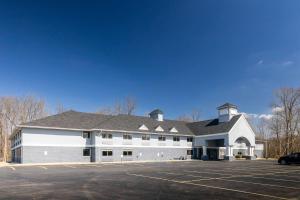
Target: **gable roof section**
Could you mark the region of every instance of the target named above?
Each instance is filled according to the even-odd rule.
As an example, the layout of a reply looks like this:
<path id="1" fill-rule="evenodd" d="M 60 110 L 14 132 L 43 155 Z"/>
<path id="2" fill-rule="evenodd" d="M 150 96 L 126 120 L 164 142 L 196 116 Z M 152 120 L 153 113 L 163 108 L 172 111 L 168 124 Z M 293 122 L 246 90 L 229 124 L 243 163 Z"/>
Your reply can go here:
<path id="1" fill-rule="evenodd" d="M 20 127 L 32 126 L 33 127 L 61 128 L 68 129 L 84 129 L 82 130 L 99 129 L 121 131 L 131 131 L 159 133 L 163 132 L 155 130 L 159 125 L 165 132 L 165 134 L 194 135 L 203 135 L 221 133 L 228 132 L 233 126 L 237 121 L 241 115 L 235 116 L 228 122 L 219 123 L 217 119 L 208 120 L 190 123 L 182 121 L 170 120 L 158 121 L 149 117 L 138 116 L 122 115 L 115 115 L 117 116 L 99 114 L 78 112 L 72 110 L 63 113 L 51 116 L 20 125 Z M 149 130 L 140 130 L 141 125 L 145 125 Z M 176 127 L 177 132 L 169 131 Z"/>
<path id="2" fill-rule="evenodd" d="M 20 126 L 29 126 L 50 127 L 61 128 L 80 129 L 90 129 L 97 125 L 97 124 L 102 123 L 107 120 L 113 117 L 114 116 L 108 115 L 97 114 L 89 113 L 78 112 L 71 110 L 67 111 L 60 114 L 50 116 L 36 120 L 33 121 L 28 123 L 21 124 Z"/>
<path id="3" fill-rule="evenodd" d="M 94 127 L 92 128 L 98 129 L 117 130 L 134 131 L 138 131 L 143 132 L 143 130 L 136 129 L 142 124 L 143 124 L 148 127 L 149 130 L 144 132 L 162 133 L 160 132 L 162 131 L 158 131 L 154 130 L 159 126 L 164 130 L 169 130 L 173 127 L 176 126 L 178 133 L 175 134 L 189 135 L 193 135 L 193 134 L 190 129 L 186 126 L 186 122 L 171 120 L 158 121 L 149 117 L 138 116 L 126 115 L 118 115 L 116 116 L 115 116 L 109 120 L 103 123 L 101 123 Z M 163 132 L 166 133 L 170 133 L 168 132 Z"/>
<path id="4" fill-rule="evenodd" d="M 241 116 L 242 115 L 235 115 L 237 116 L 233 116 L 232 118 L 229 122 L 225 122 L 219 123 L 218 119 L 207 120 L 203 121 L 195 122 L 187 124 L 187 125 L 190 129 L 196 136 L 199 135 L 204 135 L 215 134 L 220 133 L 229 132 L 231 129 Z"/>

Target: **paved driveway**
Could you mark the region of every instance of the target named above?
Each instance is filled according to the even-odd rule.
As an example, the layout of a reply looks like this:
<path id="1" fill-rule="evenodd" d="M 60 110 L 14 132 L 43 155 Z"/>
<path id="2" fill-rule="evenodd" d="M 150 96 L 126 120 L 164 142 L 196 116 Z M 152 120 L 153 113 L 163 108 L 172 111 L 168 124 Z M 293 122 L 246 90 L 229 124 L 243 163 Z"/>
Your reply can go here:
<path id="1" fill-rule="evenodd" d="M 300 199 L 300 166 L 293 165 L 285 166 L 278 165 L 273 161 L 237 161 L 231 162 L 209 161 L 180 161 L 178 162 L 142 163 L 110 164 L 72 165 L 30 166 L 26 166 L 4 167 L 0 168 L 0 199 L 7 199 L 114 199 L 257 199 Z"/>

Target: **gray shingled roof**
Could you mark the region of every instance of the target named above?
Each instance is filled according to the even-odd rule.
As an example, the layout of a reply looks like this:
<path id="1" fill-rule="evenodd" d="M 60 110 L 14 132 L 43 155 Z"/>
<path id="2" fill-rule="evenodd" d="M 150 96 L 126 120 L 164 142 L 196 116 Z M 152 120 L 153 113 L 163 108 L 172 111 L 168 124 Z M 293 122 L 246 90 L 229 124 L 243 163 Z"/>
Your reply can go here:
<path id="1" fill-rule="evenodd" d="M 242 115 L 237 115 L 233 117 L 232 118 L 229 122 L 225 122 L 219 123 L 219 121 L 218 119 L 214 119 L 196 122 L 186 124 L 195 135 L 204 135 L 220 133 L 229 132 L 230 130 L 240 117 Z"/>
<path id="2" fill-rule="evenodd" d="M 69 110 L 71 111 L 67 111 L 60 114 L 50 116 L 40 119 L 27 123 L 21 125 L 31 126 L 52 127 L 64 128 L 81 129 L 90 129 L 94 127 L 98 124 L 107 120 L 114 117 L 110 115 L 106 115 L 89 113 L 75 112 L 77 111 Z"/>
<path id="3" fill-rule="evenodd" d="M 62 128 L 79 129 L 102 129 L 115 130 L 134 131 L 147 132 L 166 133 L 170 133 L 170 131 L 174 126 L 177 130 L 177 133 L 172 132 L 172 134 L 193 135 L 202 135 L 219 133 L 228 132 L 231 128 L 236 122 L 241 115 L 235 116 L 228 122 L 219 123 L 217 119 L 195 122 L 191 123 L 182 121 L 170 120 L 158 121 L 149 117 L 136 116 L 122 115 L 115 115 L 117 116 L 99 114 L 87 113 L 72 111 L 73 110 L 62 113 L 44 118 L 20 125 L 21 126 L 29 126 L 52 127 Z M 150 130 L 146 131 L 139 130 L 140 125 L 144 125 Z M 159 132 L 155 131 L 157 126 L 161 126 L 164 130 L 164 132 Z"/>
<path id="4" fill-rule="evenodd" d="M 233 108 L 237 109 L 237 106 L 233 104 L 229 103 L 226 103 L 222 105 L 217 108 L 219 110 L 225 108 Z"/>

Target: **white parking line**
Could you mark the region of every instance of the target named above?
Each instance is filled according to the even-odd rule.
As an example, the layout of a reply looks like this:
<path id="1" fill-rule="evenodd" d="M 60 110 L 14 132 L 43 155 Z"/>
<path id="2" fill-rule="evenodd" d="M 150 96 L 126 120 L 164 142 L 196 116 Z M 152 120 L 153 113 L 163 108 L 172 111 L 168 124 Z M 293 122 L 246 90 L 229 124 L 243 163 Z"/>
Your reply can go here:
<path id="1" fill-rule="evenodd" d="M 261 179 L 272 180 L 280 181 L 291 182 L 300 183 L 300 181 L 287 179 L 275 178 L 261 177 L 259 177 L 251 176 L 251 178 Z"/>
<path id="2" fill-rule="evenodd" d="M 72 168 L 76 168 L 76 167 L 69 165 L 64 165 L 65 167 Z"/>
<path id="3" fill-rule="evenodd" d="M 208 177 L 198 176 L 186 174 L 173 173 L 167 172 L 159 172 L 159 173 L 175 175 L 194 177 L 198 177 L 203 179 L 198 179 L 183 181 L 184 182 L 202 181 L 207 180 L 220 180 L 232 182 L 237 182 L 249 184 L 261 185 L 273 187 L 277 187 L 291 189 L 295 189 L 300 190 L 300 188 L 298 187 L 293 187 L 285 186 L 270 184 L 262 183 L 258 183 L 249 181 L 233 180 L 227 178 L 235 178 L 233 177 Z"/>
<path id="4" fill-rule="evenodd" d="M 37 166 L 45 170 L 49 169 L 48 168 L 44 166 Z"/>
<path id="5" fill-rule="evenodd" d="M 17 170 L 13 167 L 9 167 L 14 171 Z"/>
<path id="6" fill-rule="evenodd" d="M 210 174 L 223 175 L 227 175 L 232 176 L 233 174 L 219 173 L 214 172 L 210 172 L 196 171 L 184 170 L 185 172 L 189 172 L 203 174 L 203 173 L 206 174 Z"/>
<path id="7" fill-rule="evenodd" d="M 258 193 L 251 192 L 239 190 L 226 188 L 222 187 L 213 186 L 201 184 L 193 183 L 189 182 L 185 182 L 179 181 L 163 178 L 148 176 L 143 175 L 139 174 L 129 173 L 127 171 L 127 175 L 141 177 L 145 178 L 161 180 L 166 181 L 173 182 L 181 184 L 184 184 L 198 186 L 203 187 L 216 189 L 229 191 L 241 193 L 253 195 L 267 197 L 277 199 L 283 199 L 287 200 L 289 198 L 275 196 Z"/>

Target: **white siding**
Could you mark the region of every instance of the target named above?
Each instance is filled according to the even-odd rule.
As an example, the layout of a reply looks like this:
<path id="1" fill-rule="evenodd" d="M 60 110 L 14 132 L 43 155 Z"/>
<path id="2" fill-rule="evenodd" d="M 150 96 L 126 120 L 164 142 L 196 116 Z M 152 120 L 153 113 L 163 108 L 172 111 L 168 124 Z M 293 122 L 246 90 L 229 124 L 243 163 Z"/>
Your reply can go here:
<path id="1" fill-rule="evenodd" d="M 239 137 L 243 137 L 247 138 L 251 145 L 251 146 L 255 146 L 255 135 L 247 121 L 243 115 L 242 115 L 233 127 L 229 133 L 229 145 L 234 145 L 234 143 Z"/>
<path id="2" fill-rule="evenodd" d="M 82 133 L 83 132 L 79 131 L 55 130 L 41 129 L 23 128 L 22 131 L 23 139 L 22 144 L 25 146 L 86 146 L 91 144 L 89 139 L 84 138 L 82 137 Z"/>

